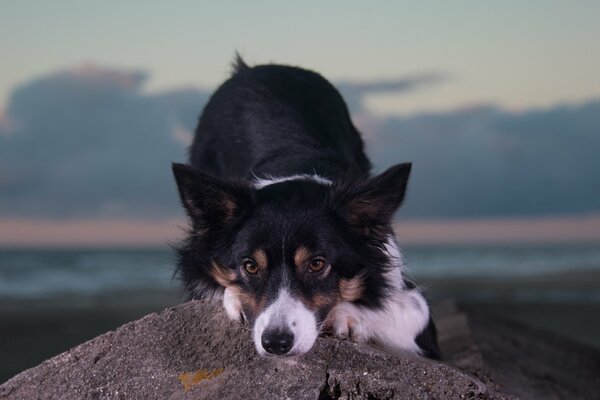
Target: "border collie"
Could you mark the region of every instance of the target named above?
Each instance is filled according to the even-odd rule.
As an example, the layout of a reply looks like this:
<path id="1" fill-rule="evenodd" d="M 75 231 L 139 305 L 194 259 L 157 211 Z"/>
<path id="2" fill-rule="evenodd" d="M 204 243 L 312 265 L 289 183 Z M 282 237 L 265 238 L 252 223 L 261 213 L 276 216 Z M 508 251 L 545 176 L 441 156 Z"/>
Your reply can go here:
<path id="1" fill-rule="evenodd" d="M 403 200 L 411 167 L 409 163 L 396 165 L 377 176 L 370 177 L 371 165 L 364 152 L 361 137 L 351 120 L 345 103 L 337 90 L 317 73 L 295 67 L 276 65 L 247 66 L 238 56 L 231 77 L 216 90 L 201 115 L 190 150 L 189 164 L 172 164 L 182 203 L 190 219 L 189 237 L 178 247 L 178 271 L 190 298 L 221 300 L 228 317 L 249 324 L 257 351 L 262 355 L 294 356 L 308 352 L 321 332 L 330 332 L 336 337 L 375 345 L 393 353 L 409 353 L 439 359 L 436 332 L 427 303 L 419 290 L 406 278 L 402 260 L 391 226 L 391 219 Z"/>

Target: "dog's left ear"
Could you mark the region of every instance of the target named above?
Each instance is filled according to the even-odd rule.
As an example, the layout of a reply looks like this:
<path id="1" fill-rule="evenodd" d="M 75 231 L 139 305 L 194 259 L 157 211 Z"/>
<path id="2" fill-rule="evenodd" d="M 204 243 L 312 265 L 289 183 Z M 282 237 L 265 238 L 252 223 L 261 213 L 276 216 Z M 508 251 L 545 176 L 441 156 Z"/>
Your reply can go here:
<path id="1" fill-rule="evenodd" d="M 352 226 L 367 234 L 373 228 L 388 225 L 393 215 L 403 202 L 412 165 L 411 163 L 403 163 L 391 167 L 379 175 L 361 182 L 348 182 L 334 189 L 332 198 L 334 210 Z"/>

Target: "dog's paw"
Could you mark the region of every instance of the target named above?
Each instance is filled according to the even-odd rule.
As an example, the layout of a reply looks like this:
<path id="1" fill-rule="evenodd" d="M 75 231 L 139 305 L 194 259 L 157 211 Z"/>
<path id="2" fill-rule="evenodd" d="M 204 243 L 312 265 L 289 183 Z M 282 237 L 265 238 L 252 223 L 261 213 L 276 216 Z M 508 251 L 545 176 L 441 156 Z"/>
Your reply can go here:
<path id="1" fill-rule="evenodd" d="M 368 340 L 366 333 L 356 317 L 356 313 L 353 310 L 353 306 L 349 305 L 346 308 L 345 305 L 340 305 L 333 309 L 328 318 L 333 336 L 342 340 L 349 340 L 360 343 L 365 342 Z"/>
<path id="2" fill-rule="evenodd" d="M 229 288 L 225 288 L 223 296 L 223 306 L 229 318 L 236 321 L 241 322 L 242 320 L 242 306 L 237 294 L 233 289 L 228 287 Z"/>
<path id="3" fill-rule="evenodd" d="M 343 340 L 347 340 L 351 338 L 351 319 L 342 317 L 337 317 L 333 325 L 333 335 L 337 338 Z"/>

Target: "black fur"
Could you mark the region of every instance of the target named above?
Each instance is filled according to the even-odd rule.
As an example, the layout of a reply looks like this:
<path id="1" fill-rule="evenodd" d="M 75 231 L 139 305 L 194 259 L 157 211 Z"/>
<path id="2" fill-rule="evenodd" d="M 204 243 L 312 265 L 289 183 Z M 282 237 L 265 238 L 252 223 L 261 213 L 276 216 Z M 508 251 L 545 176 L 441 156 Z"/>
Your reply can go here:
<path id="1" fill-rule="evenodd" d="M 424 356 L 433 359 L 437 360 L 441 360 L 442 355 L 438 345 L 437 333 L 437 329 L 432 317 L 430 316 L 428 323 L 424 330 L 416 337 L 415 341 L 418 346 L 422 349 Z M 408 279 L 405 278 L 404 281 L 406 288 L 411 290 L 416 288 L 416 284 Z"/>
<path id="2" fill-rule="evenodd" d="M 253 179 L 253 175 L 264 176 L 286 176 L 299 173 L 316 174 L 333 178 L 350 176 L 367 177 L 371 166 L 363 150 L 363 144 L 359 133 L 352 123 L 345 103 L 335 88 L 318 74 L 298 68 L 274 65 L 266 65 L 249 68 L 239 59 L 236 63 L 235 74 L 216 91 L 205 108 L 198 125 L 195 138 L 190 150 L 190 163 L 202 171 L 217 176 Z"/>
<path id="3" fill-rule="evenodd" d="M 432 318 L 430 316 L 428 324 L 424 330 L 417 337 L 415 341 L 418 346 L 422 349 L 423 355 L 429 358 L 437 360 L 441 360 L 441 353 L 438 345 L 437 334 L 437 330 Z"/>
<path id="4" fill-rule="evenodd" d="M 383 244 L 391 232 L 390 220 L 402 202 L 410 171 L 410 164 L 400 164 L 373 178 L 368 178 L 371 165 L 364 152 L 360 134 L 352 123 L 345 103 L 335 88 L 317 73 L 297 68 L 277 65 L 248 66 L 238 57 L 234 63 L 234 73 L 213 95 L 203 111 L 190 152 L 190 165 L 174 164 L 173 169 L 183 204 L 191 220 L 191 231 L 179 249 L 178 271 L 191 298 L 208 298 L 223 291 L 223 287 L 215 273 L 215 267 L 242 293 L 251 294 L 252 300 L 243 304 L 243 316 L 252 324 L 258 307 L 270 303 L 285 276 L 293 293 L 309 302 L 317 298 L 330 299 L 313 306 L 321 323 L 337 298 L 341 280 L 362 276 L 365 288 L 354 304 L 371 308 L 381 307 L 384 296 L 390 289 L 384 276 L 389 267 Z M 289 176 L 298 174 L 317 174 L 334 182 L 329 186 L 309 180 L 294 180 L 271 185 L 258 190 L 251 183 L 258 178 Z M 310 256 L 325 259 L 330 267 L 325 274 L 314 273 L 295 264 L 297 249 L 304 249 Z M 258 250 L 265 252 L 270 268 L 255 274 L 245 273 L 242 264 Z M 438 355 L 433 321 L 419 337 L 418 344 L 430 358 Z"/>

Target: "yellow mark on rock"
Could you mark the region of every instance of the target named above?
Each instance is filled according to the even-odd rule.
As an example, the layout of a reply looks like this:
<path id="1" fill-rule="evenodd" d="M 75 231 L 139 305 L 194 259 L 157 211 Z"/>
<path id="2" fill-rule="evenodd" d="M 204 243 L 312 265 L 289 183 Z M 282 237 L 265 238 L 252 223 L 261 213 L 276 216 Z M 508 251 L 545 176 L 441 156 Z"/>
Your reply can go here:
<path id="1" fill-rule="evenodd" d="M 202 381 L 214 378 L 218 376 L 224 372 L 224 368 L 219 368 L 211 371 L 202 369 L 192 372 L 184 372 L 179 375 L 179 379 L 186 392 L 198 384 Z"/>

